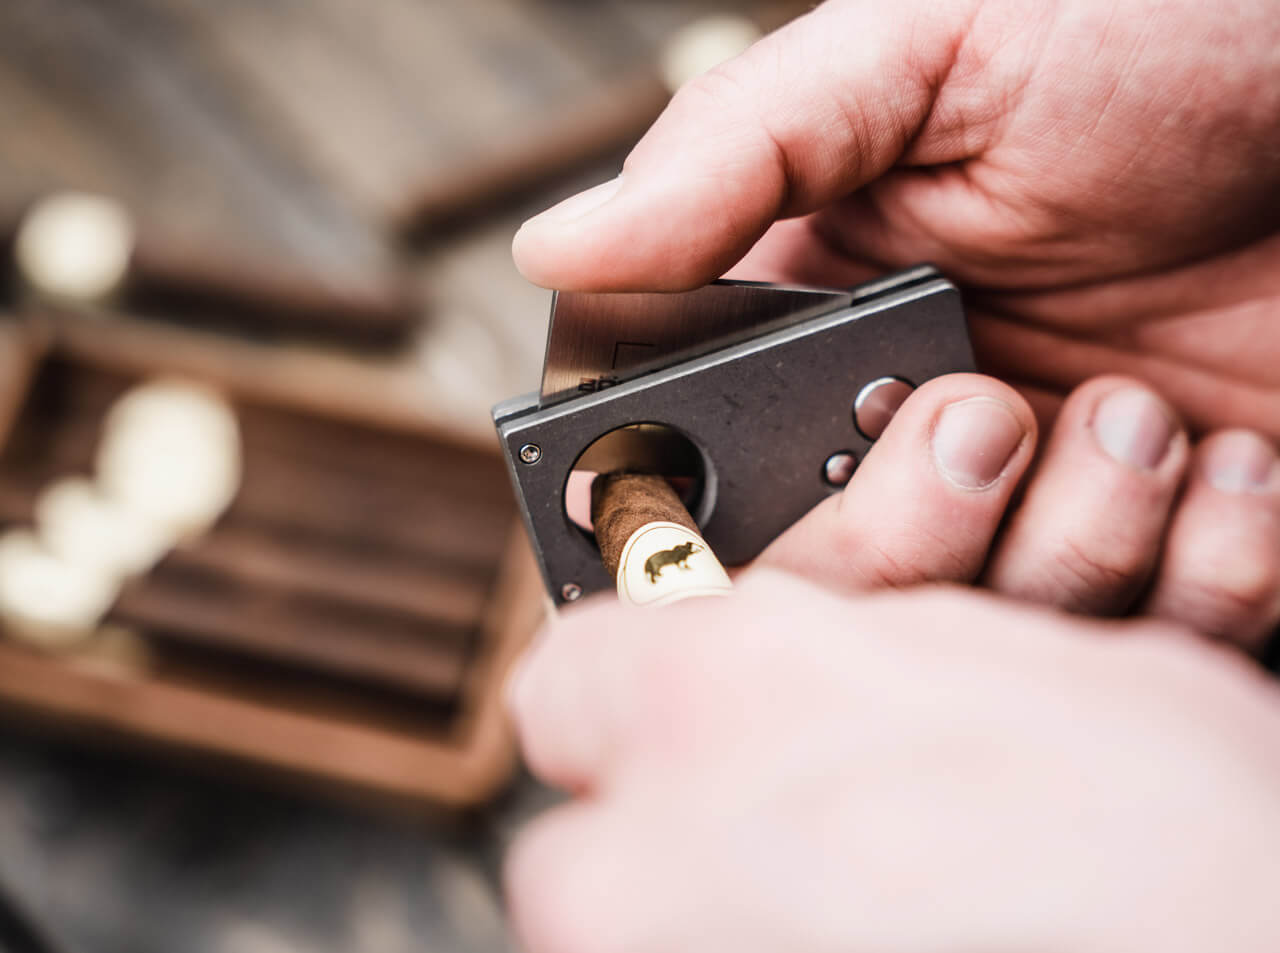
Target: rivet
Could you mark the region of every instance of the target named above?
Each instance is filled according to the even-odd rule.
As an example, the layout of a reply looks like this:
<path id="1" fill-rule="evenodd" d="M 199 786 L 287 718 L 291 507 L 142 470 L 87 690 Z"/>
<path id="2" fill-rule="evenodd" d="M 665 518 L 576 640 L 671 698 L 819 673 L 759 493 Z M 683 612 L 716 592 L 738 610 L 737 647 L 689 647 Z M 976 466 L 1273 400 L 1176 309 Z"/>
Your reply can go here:
<path id="1" fill-rule="evenodd" d="M 826 483 L 833 487 L 843 487 L 850 481 L 857 465 L 857 460 L 853 453 L 846 451 L 841 451 L 832 454 L 825 462 L 823 468 L 823 477 Z"/>

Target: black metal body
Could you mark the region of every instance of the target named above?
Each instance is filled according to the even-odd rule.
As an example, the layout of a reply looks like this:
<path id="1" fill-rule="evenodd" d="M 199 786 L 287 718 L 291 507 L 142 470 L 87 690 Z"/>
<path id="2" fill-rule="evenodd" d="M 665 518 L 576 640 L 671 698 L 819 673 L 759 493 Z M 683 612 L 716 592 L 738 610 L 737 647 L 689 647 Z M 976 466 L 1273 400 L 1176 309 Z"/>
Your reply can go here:
<path id="1" fill-rule="evenodd" d="M 861 387 L 879 378 L 895 375 L 917 385 L 938 375 L 975 369 L 958 290 L 935 272 L 918 268 L 856 290 L 853 305 L 802 320 L 599 391 L 542 406 L 534 394 L 495 406 L 494 417 L 536 556 L 552 599 L 560 605 L 566 585 L 590 594 L 614 585 L 601 565 L 594 541 L 568 520 L 563 502 L 566 480 L 580 454 L 602 434 L 632 423 L 660 423 L 686 435 L 702 453 L 705 483 L 695 517 L 708 543 L 727 566 L 752 560 L 777 535 L 834 490 L 822 479 L 824 461 L 835 451 L 852 451 L 859 460 L 871 444 L 853 425 L 852 408 Z M 522 461 L 521 448 L 538 447 L 536 463 Z"/>

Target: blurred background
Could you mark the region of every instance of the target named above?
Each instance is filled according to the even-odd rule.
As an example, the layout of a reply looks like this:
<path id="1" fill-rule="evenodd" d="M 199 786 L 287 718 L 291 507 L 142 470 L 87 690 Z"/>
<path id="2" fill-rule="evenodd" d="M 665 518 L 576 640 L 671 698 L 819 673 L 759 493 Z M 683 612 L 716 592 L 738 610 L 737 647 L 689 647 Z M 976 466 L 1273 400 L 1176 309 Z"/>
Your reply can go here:
<path id="1" fill-rule="evenodd" d="M 283 953 L 511 950 L 497 881 L 502 850 L 522 821 L 554 799 L 522 775 L 501 706 L 501 679 L 544 611 L 487 413 L 493 402 L 538 388 L 550 293 L 527 285 L 510 264 L 509 241 L 521 220 L 566 195 L 616 174 L 623 156 L 682 82 L 809 6 L 779 0 L 8 0 L 0 5 L 0 747 L 0 953 Z"/>

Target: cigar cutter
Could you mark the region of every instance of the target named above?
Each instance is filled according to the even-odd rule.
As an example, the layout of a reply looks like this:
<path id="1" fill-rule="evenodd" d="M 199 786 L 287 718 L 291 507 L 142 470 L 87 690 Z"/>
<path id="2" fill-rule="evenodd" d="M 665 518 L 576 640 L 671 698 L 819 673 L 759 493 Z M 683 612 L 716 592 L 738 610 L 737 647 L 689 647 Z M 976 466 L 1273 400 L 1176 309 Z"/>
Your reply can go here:
<path id="1" fill-rule="evenodd" d="M 558 293 L 553 301 L 541 391 L 500 403 L 492 412 L 535 554 L 551 599 L 558 605 L 615 585 L 603 568 L 589 521 L 589 485 L 595 474 L 622 470 L 665 474 L 680 493 L 707 542 L 726 566 L 746 563 L 813 506 L 842 487 L 910 390 L 936 375 L 975 369 L 958 290 L 931 266 L 920 266 L 851 289 L 837 290 L 724 280 L 687 293 Z"/>

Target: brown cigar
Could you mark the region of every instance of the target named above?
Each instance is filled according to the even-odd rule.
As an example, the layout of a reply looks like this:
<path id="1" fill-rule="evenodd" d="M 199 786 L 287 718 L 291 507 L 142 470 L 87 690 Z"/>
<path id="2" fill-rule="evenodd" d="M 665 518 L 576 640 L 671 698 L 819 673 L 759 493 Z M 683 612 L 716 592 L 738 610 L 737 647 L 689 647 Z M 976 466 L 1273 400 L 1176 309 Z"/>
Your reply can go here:
<path id="1" fill-rule="evenodd" d="M 698 532 L 697 526 L 670 484 L 660 475 L 615 473 L 598 476 L 592 486 L 592 518 L 603 564 L 617 583 L 620 600 L 633 605 L 659 605 L 698 595 L 724 594 L 732 588 L 727 574 Z"/>

